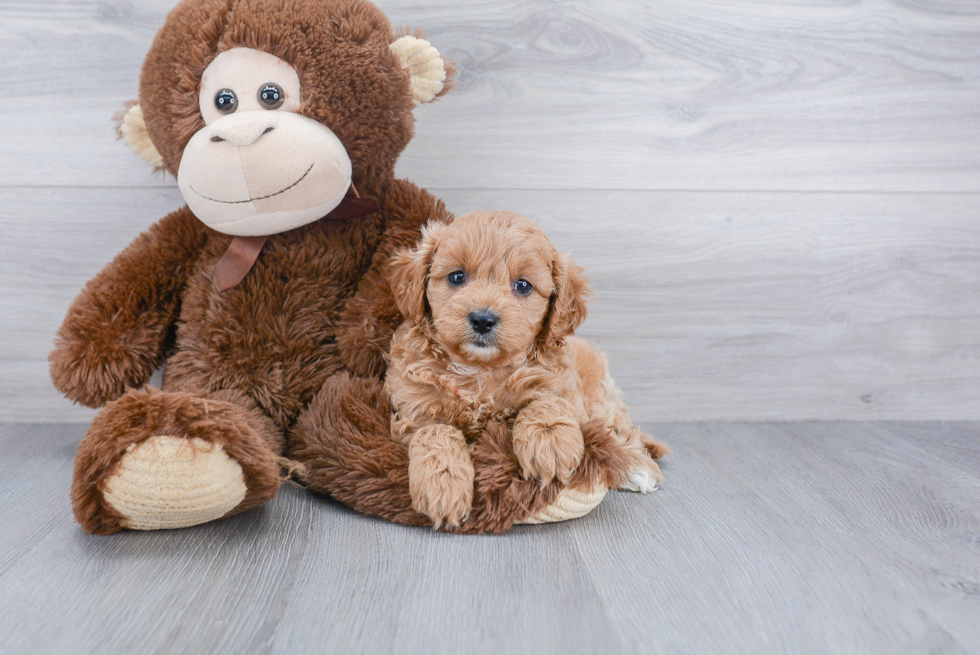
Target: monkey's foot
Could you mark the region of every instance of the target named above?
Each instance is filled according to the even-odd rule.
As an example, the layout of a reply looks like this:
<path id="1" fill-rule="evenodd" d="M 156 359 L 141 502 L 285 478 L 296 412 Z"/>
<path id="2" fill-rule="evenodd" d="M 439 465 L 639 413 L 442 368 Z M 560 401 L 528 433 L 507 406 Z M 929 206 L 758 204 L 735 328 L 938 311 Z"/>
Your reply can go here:
<path id="1" fill-rule="evenodd" d="M 271 421 L 233 393 L 204 397 L 188 393 L 132 390 L 103 408 L 80 445 L 76 457 L 72 499 L 76 518 L 87 532 L 106 535 L 124 529 L 152 530 L 189 527 L 244 511 L 274 498 L 281 483 L 278 453 L 273 450 L 278 436 Z"/>
<path id="2" fill-rule="evenodd" d="M 241 466 L 227 454 L 220 444 L 210 443 L 199 438 L 185 439 L 169 436 L 155 436 L 138 444 L 130 444 L 104 487 L 103 494 L 105 503 L 118 513 L 123 527 L 139 530 L 171 529 L 196 525 L 220 518 L 238 506 L 245 498 L 247 490 Z"/>

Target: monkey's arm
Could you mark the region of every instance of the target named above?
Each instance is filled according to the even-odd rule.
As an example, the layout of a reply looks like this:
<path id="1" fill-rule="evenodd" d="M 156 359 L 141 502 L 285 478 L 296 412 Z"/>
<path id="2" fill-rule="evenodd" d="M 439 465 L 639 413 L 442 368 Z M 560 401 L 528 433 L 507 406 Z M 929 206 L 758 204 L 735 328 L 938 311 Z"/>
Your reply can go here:
<path id="1" fill-rule="evenodd" d="M 145 384 L 164 358 L 165 347 L 180 310 L 180 295 L 192 268 L 207 240 L 207 229 L 185 207 L 166 216 L 137 238 L 85 286 L 69 308 L 67 315 L 55 338 L 55 348 L 49 357 L 51 377 L 56 387 L 70 399 L 91 407 L 97 407 L 122 395 L 127 388 Z"/>
<path id="2" fill-rule="evenodd" d="M 450 222 L 453 218 L 442 202 L 426 191 L 405 180 L 396 180 L 385 196 L 383 210 L 386 214 L 386 231 L 368 271 L 361 280 L 357 290 L 346 306 L 338 327 L 337 340 L 343 362 L 352 373 L 364 377 L 380 377 L 385 371 L 385 356 L 392 334 L 403 319 L 397 308 L 386 278 L 386 267 L 391 256 L 400 249 L 414 246 L 420 237 L 422 226 L 432 218 Z"/>

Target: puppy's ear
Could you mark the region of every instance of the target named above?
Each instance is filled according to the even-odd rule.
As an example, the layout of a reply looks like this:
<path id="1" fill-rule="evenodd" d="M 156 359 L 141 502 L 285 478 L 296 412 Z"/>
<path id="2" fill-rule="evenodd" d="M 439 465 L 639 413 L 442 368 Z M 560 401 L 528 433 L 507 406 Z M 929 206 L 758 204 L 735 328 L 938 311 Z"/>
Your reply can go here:
<path id="1" fill-rule="evenodd" d="M 555 252 L 552 264 L 552 271 L 554 286 L 548 316 L 547 314 L 542 332 L 544 346 L 554 348 L 562 346 L 566 337 L 571 335 L 584 321 L 587 315 L 586 303 L 591 296 L 591 290 L 583 273 L 583 269 L 561 253 Z"/>
<path id="2" fill-rule="evenodd" d="M 419 323 L 424 319 L 426 312 L 426 304 L 425 295 L 430 265 L 440 236 L 447 226 L 444 222 L 431 221 L 423 228 L 420 243 L 413 249 L 403 249 L 392 256 L 388 268 L 388 281 L 398 309 L 406 319 Z"/>

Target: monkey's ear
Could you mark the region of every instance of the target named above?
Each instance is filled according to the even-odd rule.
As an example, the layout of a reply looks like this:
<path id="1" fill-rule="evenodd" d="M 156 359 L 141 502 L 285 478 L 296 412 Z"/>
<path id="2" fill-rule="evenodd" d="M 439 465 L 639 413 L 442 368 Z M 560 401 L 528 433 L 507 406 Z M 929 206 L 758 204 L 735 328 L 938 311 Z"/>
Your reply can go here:
<path id="1" fill-rule="evenodd" d="M 429 274 L 429 270 L 440 236 L 447 227 L 445 223 L 432 221 L 423 227 L 421 242 L 413 249 L 405 249 L 398 252 L 390 259 L 387 273 L 388 279 L 397 307 L 405 318 L 417 324 L 424 320 L 426 312 L 426 290 Z"/>
<path id="2" fill-rule="evenodd" d="M 446 62 L 435 47 L 427 40 L 423 38 L 419 30 L 414 34 L 407 34 L 396 39 L 389 47 L 399 60 L 404 68 L 408 69 L 411 76 L 411 89 L 416 104 L 431 102 L 454 86 L 453 78 L 455 69 L 451 62 Z"/>
<path id="3" fill-rule="evenodd" d="M 119 122 L 117 132 L 120 138 L 124 138 L 131 149 L 143 160 L 157 168 L 163 168 L 162 157 L 151 140 L 143 117 L 143 113 L 139 104 L 134 102 L 125 113 L 116 117 Z"/>

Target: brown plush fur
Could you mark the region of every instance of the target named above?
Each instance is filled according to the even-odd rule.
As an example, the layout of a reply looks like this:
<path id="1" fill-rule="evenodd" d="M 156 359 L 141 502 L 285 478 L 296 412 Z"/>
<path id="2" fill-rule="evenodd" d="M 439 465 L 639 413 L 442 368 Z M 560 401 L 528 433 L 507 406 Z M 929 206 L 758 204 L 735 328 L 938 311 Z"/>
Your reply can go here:
<path id="1" fill-rule="evenodd" d="M 150 137 L 162 156 L 165 168 L 175 175 L 186 143 L 205 124 L 198 108 L 197 91 L 203 70 L 217 54 L 237 46 L 265 51 L 293 65 L 299 76 L 302 89 L 302 104 L 299 113 L 328 126 L 344 144 L 352 162 L 355 185 L 362 194 L 373 196 L 377 187 L 392 178 L 395 162 L 413 135 L 414 122 L 408 74 L 387 47 L 397 37 L 384 13 L 365 0 L 184 0 L 172 10 L 143 63 L 139 100 Z"/>
<path id="2" fill-rule="evenodd" d="M 207 398 L 180 392 L 144 391 L 130 390 L 119 399 L 108 403 L 93 423 L 79 447 L 76 457 L 72 499 L 77 520 L 91 533 L 108 534 L 119 530 L 120 516 L 102 501 L 102 491 L 112 469 L 129 447 L 157 435 L 181 436 L 188 439 L 197 437 L 222 446 L 242 467 L 247 491 L 245 499 L 228 514 L 240 513 L 274 498 L 280 485 L 278 459 L 274 454 L 282 449 L 282 434 L 265 414 L 256 408 L 250 399 L 234 391 L 218 392 Z"/>
<path id="3" fill-rule="evenodd" d="M 459 527 L 469 513 L 473 488 L 472 464 L 465 441 L 475 440 L 493 419 L 512 426 L 512 448 L 525 477 L 535 477 L 545 484 L 555 479 L 567 484 L 586 451 L 581 425 L 595 423 L 612 436 L 631 461 L 630 471 L 644 469 L 652 479 L 660 479 L 659 468 L 644 444 L 653 441 L 633 426 L 617 394 L 604 357 L 581 340 L 568 338 L 584 319 L 589 291 L 580 269 L 557 251 L 536 224 L 514 213 L 471 213 L 448 225 L 437 223 L 427 228 L 419 247 L 399 253 L 391 260 L 390 275 L 397 302 L 407 320 L 394 335 L 385 387 L 394 408 L 392 436 L 410 447 L 409 481 L 414 507 L 436 523 Z M 498 322 L 487 335 L 478 334 L 471 323 L 473 312 L 491 312 Z M 526 295 L 514 290 L 517 280 L 532 286 Z M 458 275 L 465 282 L 451 283 L 450 275 Z"/>
<path id="4" fill-rule="evenodd" d="M 391 408 L 381 382 L 375 379 L 354 378 L 345 371 L 330 379 L 300 419 L 290 438 L 291 455 L 306 464 L 308 471 L 300 477 L 309 489 L 328 494 L 357 511 L 408 525 L 434 525 L 430 518 L 413 510 L 409 489 L 407 448 L 392 439 L 388 421 Z M 505 532 L 518 522 L 537 513 L 555 501 L 564 485 L 556 481 L 544 486 L 537 480 L 524 478 L 511 444 L 510 428 L 503 420 L 493 419 L 470 446 L 475 476 L 472 510 L 466 522 L 456 532 L 473 534 Z M 585 454 L 567 486 L 576 488 L 616 487 L 628 476 L 632 463 L 631 457 L 601 423 L 591 422 L 581 426 L 585 442 Z"/>
<path id="5" fill-rule="evenodd" d="M 414 132 L 409 76 L 387 47 L 396 36 L 383 12 L 364 0 L 185 0 L 172 11 L 145 60 L 139 96 L 147 127 L 168 171 L 175 173 L 186 141 L 203 125 L 196 93 L 201 72 L 219 52 L 238 46 L 254 47 L 283 58 L 298 70 L 304 94 L 300 113 L 327 125 L 342 140 L 352 160 L 354 182 L 362 194 L 378 199 L 381 210 L 363 219 L 318 222 L 270 237 L 253 269 L 237 287 L 222 294 L 215 283 L 214 268 L 232 238 L 205 227 L 185 207 L 162 219 L 88 283 L 69 310 L 50 358 L 54 384 L 71 399 L 96 408 L 146 384 L 153 370 L 167 360 L 162 393 L 150 396 L 159 416 L 169 416 L 166 426 L 142 417 L 133 402 L 107 405 L 80 447 L 73 497 L 78 519 L 87 531 L 105 533 L 121 527 L 101 501 L 101 486 L 129 444 L 161 433 L 216 442 L 251 441 L 247 433 L 216 421 L 202 424 L 185 411 L 190 400 L 224 408 L 223 420 L 259 413 L 271 419 L 279 438 L 252 446 L 268 450 L 258 459 L 269 461 L 280 455 L 299 416 L 328 379 L 349 364 L 355 372 L 379 376 L 384 369 L 383 351 L 399 319 L 382 273 L 390 252 L 416 242 L 421 225 L 432 218 L 451 219 L 442 203 L 411 183 L 393 178 L 395 162 Z M 248 478 L 249 494 L 241 508 L 273 496 L 279 482 L 264 479 L 254 492 Z"/>
<path id="6" fill-rule="evenodd" d="M 384 14 L 366 0 L 183 0 L 168 16 L 144 62 L 139 97 L 147 128 L 168 172 L 175 175 L 187 140 L 203 125 L 197 95 L 202 71 L 218 53 L 240 45 L 278 55 L 296 69 L 302 84 L 301 114 L 327 125 L 341 140 L 352 160 L 354 182 L 361 194 L 378 199 L 380 211 L 360 219 L 315 223 L 270 237 L 253 268 L 238 286 L 222 294 L 215 281 L 215 266 L 231 239 L 204 226 L 185 207 L 159 220 L 89 282 L 70 307 L 50 357 L 53 382 L 67 397 L 94 408 L 105 405 L 79 447 L 72 495 L 76 516 L 85 530 L 104 534 L 123 529 L 119 518 L 103 501 L 102 488 L 128 447 L 158 434 L 221 443 L 245 470 L 247 497 L 234 513 L 274 496 L 279 484 L 275 458 L 285 454 L 301 462 L 308 487 L 331 494 L 360 511 L 413 525 L 430 523 L 410 506 L 407 449 L 389 439 L 389 410 L 379 387 L 389 340 L 401 319 L 384 274 L 392 253 L 416 243 L 423 223 L 452 218 L 441 201 L 409 182 L 393 178 L 396 160 L 414 133 L 409 75 L 387 48 L 396 35 Z M 555 498 L 556 487 L 521 480 L 505 430 L 491 425 L 473 448 L 476 469 L 473 514 L 464 531 L 502 531 Z M 605 437 L 585 434 L 586 452 L 573 480 L 620 474 L 625 468 Z M 163 391 L 139 390 L 166 360 Z"/>

